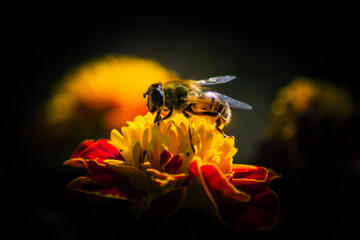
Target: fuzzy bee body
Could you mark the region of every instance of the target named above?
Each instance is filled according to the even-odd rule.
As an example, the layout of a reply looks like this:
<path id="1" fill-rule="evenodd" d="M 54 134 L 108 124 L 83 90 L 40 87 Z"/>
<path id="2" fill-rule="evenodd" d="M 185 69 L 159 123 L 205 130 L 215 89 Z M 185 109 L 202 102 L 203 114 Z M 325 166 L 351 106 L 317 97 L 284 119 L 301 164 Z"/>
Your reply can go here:
<path id="1" fill-rule="evenodd" d="M 192 115 L 197 115 L 208 116 L 215 119 L 217 130 L 226 136 L 221 129 L 231 121 L 231 112 L 230 107 L 242 109 L 253 109 L 250 105 L 231 98 L 227 96 L 210 89 L 202 86 L 224 83 L 233 80 L 235 76 L 222 76 L 220 77 L 215 77 L 203 80 L 184 80 L 168 82 L 163 85 L 160 83 L 152 84 L 144 95 L 144 97 L 148 96 L 147 105 L 150 112 L 157 112 L 154 123 L 157 123 L 162 119 L 169 118 L 174 111 L 182 113 L 188 118 L 190 119 Z M 169 112 L 164 118 L 160 115 L 162 111 Z"/>
<path id="2" fill-rule="evenodd" d="M 199 94 L 195 97 L 188 97 L 188 101 L 192 102 L 190 114 L 199 115 L 209 116 L 214 118 L 218 129 L 222 129 L 224 126 L 229 124 L 231 119 L 231 112 L 229 104 L 225 101 L 223 101 L 219 98 L 219 94 L 215 91 L 202 88 Z"/>

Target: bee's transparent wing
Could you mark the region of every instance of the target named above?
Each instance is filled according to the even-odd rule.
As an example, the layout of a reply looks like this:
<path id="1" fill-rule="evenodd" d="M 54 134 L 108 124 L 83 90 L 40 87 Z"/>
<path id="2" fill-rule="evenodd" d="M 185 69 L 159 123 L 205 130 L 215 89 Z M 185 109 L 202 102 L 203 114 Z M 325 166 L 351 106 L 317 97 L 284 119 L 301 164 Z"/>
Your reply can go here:
<path id="1" fill-rule="evenodd" d="M 212 85 L 225 83 L 230 81 L 236 78 L 236 76 L 230 75 L 226 75 L 224 76 L 220 76 L 214 77 L 207 79 L 199 80 L 195 82 L 201 86 Z"/>
<path id="2" fill-rule="evenodd" d="M 248 104 L 232 98 L 223 94 L 219 93 L 216 94 L 218 94 L 218 98 L 222 101 L 224 101 L 228 103 L 231 108 L 235 108 L 240 109 L 249 110 L 253 109 L 251 108 L 253 107 Z"/>

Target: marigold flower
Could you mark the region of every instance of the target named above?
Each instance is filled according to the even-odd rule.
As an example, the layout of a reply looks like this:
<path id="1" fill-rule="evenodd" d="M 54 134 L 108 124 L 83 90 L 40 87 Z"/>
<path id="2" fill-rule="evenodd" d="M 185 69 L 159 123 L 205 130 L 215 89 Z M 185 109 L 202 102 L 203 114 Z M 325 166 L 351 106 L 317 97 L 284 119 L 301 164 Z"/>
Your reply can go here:
<path id="1" fill-rule="evenodd" d="M 226 138 L 218 131 L 210 118 L 195 116 L 191 118 L 192 124 L 181 114 L 174 114 L 172 118 L 161 121 L 158 125 L 154 123 L 154 115 L 149 113 L 144 116 L 138 116 L 132 121 L 127 122 L 128 126 L 122 127 L 120 131 L 112 130 L 110 139 L 101 139 L 97 141 L 89 140 L 82 142 L 65 165 L 77 167 L 86 167 L 89 172 L 88 176 L 78 178 L 69 183 L 70 187 L 76 190 L 97 195 L 130 200 L 145 208 L 139 218 L 139 222 L 148 227 L 154 219 L 164 222 L 168 216 L 175 212 L 182 204 L 187 188 L 193 185 L 200 185 L 211 201 L 221 221 L 225 223 L 232 223 L 239 229 L 248 228 L 269 228 L 277 224 L 279 213 L 279 203 L 276 194 L 268 188 L 269 181 L 279 176 L 272 171 L 261 167 L 238 164 L 233 164 L 233 157 L 237 151 L 234 145 L 234 138 Z M 193 138 L 190 141 L 189 132 Z"/>

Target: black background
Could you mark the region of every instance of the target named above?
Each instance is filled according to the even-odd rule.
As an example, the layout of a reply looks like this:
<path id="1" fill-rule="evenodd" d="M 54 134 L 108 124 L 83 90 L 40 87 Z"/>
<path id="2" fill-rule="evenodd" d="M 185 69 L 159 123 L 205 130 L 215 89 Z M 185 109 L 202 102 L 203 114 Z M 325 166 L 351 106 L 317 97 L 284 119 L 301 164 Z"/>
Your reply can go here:
<path id="1" fill-rule="evenodd" d="M 52 152 L 31 143 L 36 130 L 37 112 L 42 103 L 51 96 L 52 86 L 70 69 L 88 60 L 110 54 L 126 54 L 155 59 L 165 66 L 176 71 L 183 78 L 191 77 L 202 78 L 226 74 L 238 75 L 235 89 L 231 86 L 220 87 L 221 91 L 233 96 L 238 94 L 257 109 L 251 116 L 244 113 L 234 113 L 234 119 L 242 119 L 238 127 L 229 129 L 235 133 L 240 154 L 236 161 L 250 162 L 267 122 L 269 107 L 278 90 L 298 75 L 329 81 L 350 91 L 355 102 L 359 103 L 358 86 L 358 41 L 355 36 L 358 29 L 353 16 L 339 10 L 334 12 L 293 12 L 288 9 L 288 14 L 275 21 L 269 16 L 244 18 L 242 14 L 247 11 L 225 6 L 208 10 L 188 8 L 176 11 L 176 7 L 149 11 L 145 5 L 141 10 L 137 7 L 119 8 L 113 14 L 103 7 L 80 16 L 80 11 L 71 13 L 49 10 L 37 15 L 26 11 L 12 15 L 2 33 L 2 121 L 2 134 L 0 171 L 2 208 L 2 224 L 1 239 L 15 239 L 22 235 L 48 237 L 52 239 L 75 239 L 99 235 L 121 237 L 130 225 L 133 214 L 127 211 L 128 203 L 92 201 L 82 196 L 74 196 L 66 186 L 67 182 L 79 175 L 79 171 L 63 167 L 62 163 L 76 146 L 75 142 L 65 143 L 62 152 Z M 319 171 L 316 180 L 323 178 L 328 181 L 318 185 L 319 191 L 314 190 L 316 184 L 304 175 L 304 187 L 296 195 L 287 193 L 300 190 L 287 188 L 280 178 L 274 186 L 284 207 L 284 223 L 270 232 L 237 235 L 232 231 L 224 233 L 227 228 L 221 229 L 218 233 L 247 238 L 272 238 L 289 239 L 309 237 L 340 237 L 353 232 L 356 220 L 349 220 L 357 211 L 358 175 L 350 179 L 345 193 L 338 188 L 332 190 L 331 186 L 339 180 L 329 178 L 329 173 Z M 173 225 L 164 234 L 176 233 L 180 239 L 182 230 Z M 273 167 L 271 162 L 263 162 L 264 166 Z M 97 136 L 79 136 L 79 140 Z M 352 198 L 339 202 L 332 199 Z M 307 191 L 306 186 L 311 186 L 311 194 Z M 207 228 L 205 223 L 199 227 Z M 195 234 L 189 238 L 200 237 Z"/>

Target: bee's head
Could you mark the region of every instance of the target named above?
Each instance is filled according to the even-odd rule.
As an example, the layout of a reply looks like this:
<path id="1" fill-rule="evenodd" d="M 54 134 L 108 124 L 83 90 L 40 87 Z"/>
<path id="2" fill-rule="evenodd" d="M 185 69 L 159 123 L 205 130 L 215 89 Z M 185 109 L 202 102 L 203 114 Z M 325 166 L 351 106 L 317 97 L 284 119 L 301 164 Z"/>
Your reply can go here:
<path id="1" fill-rule="evenodd" d="M 163 107 L 164 103 L 164 94 L 163 90 L 162 85 L 161 83 L 155 83 L 157 84 L 152 84 L 148 89 L 146 93 L 143 94 L 144 99 L 148 94 L 147 104 L 148 108 L 151 113 L 153 113 L 159 109 Z"/>

